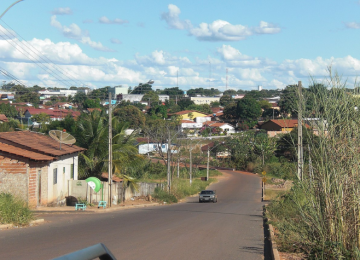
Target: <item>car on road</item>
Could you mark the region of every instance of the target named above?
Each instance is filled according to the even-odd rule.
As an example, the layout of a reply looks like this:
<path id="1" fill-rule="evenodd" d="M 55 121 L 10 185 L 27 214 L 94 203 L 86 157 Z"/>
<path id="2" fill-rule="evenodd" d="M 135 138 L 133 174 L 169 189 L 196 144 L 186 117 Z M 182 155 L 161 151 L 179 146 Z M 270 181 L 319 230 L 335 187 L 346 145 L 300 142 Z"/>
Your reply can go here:
<path id="1" fill-rule="evenodd" d="M 204 190 L 199 193 L 199 203 L 205 202 L 209 202 L 212 201 L 213 203 L 217 202 L 217 195 L 215 190 Z"/>

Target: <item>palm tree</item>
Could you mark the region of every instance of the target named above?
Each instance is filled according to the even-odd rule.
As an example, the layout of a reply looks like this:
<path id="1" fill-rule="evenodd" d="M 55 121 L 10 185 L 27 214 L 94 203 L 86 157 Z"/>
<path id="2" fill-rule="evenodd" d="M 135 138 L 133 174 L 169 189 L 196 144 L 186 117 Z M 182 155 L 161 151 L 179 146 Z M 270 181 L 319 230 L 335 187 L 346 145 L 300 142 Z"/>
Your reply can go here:
<path id="1" fill-rule="evenodd" d="M 105 167 L 105 163 L 107 159 L 108 153 L 108 148 L 107 144 L 108 136 L 108 128 L 107 119 L 106 115 L 104 111 L 100 112 L 100 111 L 95 110 L 89 114 L 82 114 L 79 118 L 77 122 L 77 129 L 76 133 L 77 144 L 82 147 L 87 149 L 85 152 L 80 154 L 79 159 L 79 178 L 85 178 L 89 176 L 100 176 L 102 171 Z"/>

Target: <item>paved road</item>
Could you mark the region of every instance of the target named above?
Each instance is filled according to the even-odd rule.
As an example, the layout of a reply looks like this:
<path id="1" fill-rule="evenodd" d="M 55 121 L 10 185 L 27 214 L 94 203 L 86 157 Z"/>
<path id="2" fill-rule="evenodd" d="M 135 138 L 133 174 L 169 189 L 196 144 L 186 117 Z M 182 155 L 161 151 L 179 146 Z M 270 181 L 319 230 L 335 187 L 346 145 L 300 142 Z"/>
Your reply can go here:
<path id="1" fill-rule="evenodd" d="M 263 259 L 264 251 L 264 236 L 263 229 L 260 179 L 254 175 L 225 171 L 227 177 L 210 187 L 216 189 L 219 197 L 218 203 L 198 203 L 197 197 L 191 197 L 184 203 L 166 206 L 160 206 L 116 211 L 102 214 L 43 214 L 46 223 L 35 227 L 0 231 L 0 259 L 51 259 L 101 242 L 105 244 L 118 259 L 183 259 Z"/>

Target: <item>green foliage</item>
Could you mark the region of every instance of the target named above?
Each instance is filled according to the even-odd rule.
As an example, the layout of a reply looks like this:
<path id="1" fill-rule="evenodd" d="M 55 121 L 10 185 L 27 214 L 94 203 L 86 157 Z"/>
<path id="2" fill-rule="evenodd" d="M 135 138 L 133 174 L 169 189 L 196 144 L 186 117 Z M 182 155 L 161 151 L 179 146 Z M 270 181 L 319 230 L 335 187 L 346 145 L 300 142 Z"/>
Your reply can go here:
<path id="1" fill-rule="evenodd" d="M 287 180 L 294 180 L 297 178 L 296 175 L 297 164 L 289 162 L 283 161 L 285 162 L 271 162 L 266 163 L 262 170 L 266 171 L 268 176 L 272 176 L 276 178 Z"/>
<path id="2" fill-rule="evenodd" d="M 231 95 L 224 95 L 220 98 L 220 102 L 221 106 L 226 106 L 231 103 L 234 102 L 234 101 Z"/>
<path id="3" fill-rule="evenodd" d="M 190 105 L 194 105 L 194 102 L 192 101 L 188 98 L 184 98 L 178 101 L 179 108 L 180 106 L 181 111 L 184 110 L 186 110 Z"/>
<path id="4" fill-rule="evenodd" d="M 16 108 L 8 103 L 9 104 L 3 103 L 1 104 L 0 105 L 0 114 L 5 114 L 5 116 L 9 118 L 9 117 L 13 118 L 17 116 L 18 112 L 17 112 Z"/>
<path id="5" fill-rule="evenodd" d="M 127 122 L 131 128 L 136 128 L 145 126 L 145 116 L 143 112 L 142 112 L 136 107 L 132 105 L 127 105 L 129 106 L 122 106 L 118 108 L 118 106 L 114 111 L 114 116 L 115 116 L 122 122 Z"/>
<path id="6" fill-rule="evenodd" d="M 190 97 L 194 97 L 198 95 L 207 96 L 212 96 L 219 95 L 221 92 L 218 90 L 213 88 L 209 89 L 200 88 L 196 88 L 194 89 L 189 89 L 187 92 L 187 93 Z"/>
<path id="7" fill-rule="evenodd" d="M 148 91 L 150 92 L 146 92 L 143 97 L 142 100 L 143 101 L 150 102 L 150 104 L 154 102 L 157 102 L 155 103 L 159 102 L 159 98 L 158 94 L 153 91 Z"/>
<path id="8" fill-rule="evenodd" d="M 10 194 L 6 193 L 0 193 L 0 223 L 3 224 L 9 224 L 11 223 L 15 225 L 25 225 L 29 224 L 30 221 L 34 219 L 34 217 L 32 213 L 24 201 L 21 200 L 14 197 Z"/>
<path id="9" fill-rule="evenodd" d="M 280 100 L 278 104 L 280 107 L 280 112 L 286 114 L 291 114 L 292 116 L 296 116 L 297 114 L 297 92 L 298 86 L 296 85 L 289 85 L 283 90 L 280 96 Z"/>
<path id="10" fill-rule="evenodd" d="M 171 194 L 170 195 L 167 191 L 160 189 L 162 188 L 157 187 L 154 192 L 153 197 L 159 201 L 165 202 L 168 203 L 177 203 L 178 201 L 178 200 L 175 195 Z"/>
<path id="11" fill-rule="evenodd" d="M 239 100 L 237 104 L 236 113 L 238 120 L 244 123 L 250 127 L 248 128 L 252 128 L 256 124 L 259 117 L 261 116 L 262 112 L 261 108 L 259 104 L 256 100 L 252 98 L 248 98 L 244 97 L 244 98 Z"/>
<path id="12" fill-rule="evenodd" d="M 180 199 L 189 196 L 199 193 L 201 190 L 205 190 L 208 185 L 215 181 L 215 179 L 209 179 L 209 181 L 202 181 L 198 179 L 193 180 L 191 185 L 190 186 L 189 180 L 179 179 L 173 179 L 172 186 L 172 194 L 174 194 L 176 198 Z"/>

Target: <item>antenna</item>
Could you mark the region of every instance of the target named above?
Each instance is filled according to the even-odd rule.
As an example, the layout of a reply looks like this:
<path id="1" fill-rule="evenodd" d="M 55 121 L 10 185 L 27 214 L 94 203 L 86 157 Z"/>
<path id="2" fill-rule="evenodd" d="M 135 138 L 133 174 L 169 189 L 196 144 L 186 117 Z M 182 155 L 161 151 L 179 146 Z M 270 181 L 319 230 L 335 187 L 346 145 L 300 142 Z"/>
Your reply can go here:
<path id="1" fill-rule="evenodd" d="M 60 144 L 60 151 L 61 149 L 61 143 L 68 144 L 74 144 L 76 141 L 76 139 L 71 135 L 67 133 L 66 132 L 65 128 L 63 131 L 59 130 L 50 130 L 49 133 L 50 137 L 59 142 Z"/>

